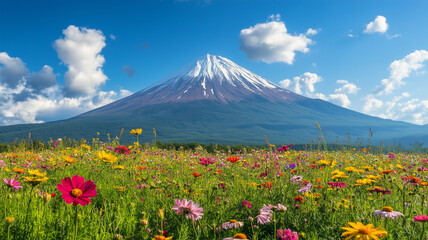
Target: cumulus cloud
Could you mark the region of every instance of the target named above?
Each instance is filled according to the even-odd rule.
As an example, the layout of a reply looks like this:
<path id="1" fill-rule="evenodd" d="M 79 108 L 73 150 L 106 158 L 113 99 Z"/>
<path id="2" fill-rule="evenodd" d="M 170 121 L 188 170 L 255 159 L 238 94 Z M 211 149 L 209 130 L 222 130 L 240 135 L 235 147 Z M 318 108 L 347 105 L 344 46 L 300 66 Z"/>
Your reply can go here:
<path id="1" fill-rule="evenodd" d="M 396 96 L 390 100 L 384 102 L 377 100 L 383 103 L 369 110 L 372 115 L 373 115 L 388 119 L 405 121 L 410 122 L 416 124 L 428 124 L 428 100 L 422 100 L 415 98 L 410 98 L 410 93 L 405 92 L 400 95 Z"/>
<path id="2" fill-rule="evenodd" d="M 127 76 L 131 78 L 133 77 L 135 73 L 135 69 L 132 68 L 128 65 L 124 66 L 123 65 L 122 69 L 126 74 Z"/>
<path id="3" fill-rule="evenodd" d="M 298 94 L 304 95 L 308 97 L 315 98 L 331 102 L 342 107 L 348 108 L 351 104 L 347 94 L 357 94 L 359 89 L 356 85 L 345 80 L 341 80 L 335 81 L 342 86 L 336 89 L 335 88 L 335 92 L 327 95 L 315 91 L 315 84 L 322 81 L 321 77 L 314 73 L 307 72 L 302 75 L 294 77 L 293 80 L 285 79 L 279 82 L 280 86 L 291 90 Z"/>
<path id="4" fill-rule="evenodd" d="M 23 79 L 29 72 L 22 60 L 19 58 L 15 58 L 11 57 L 5 52 L 0 52 L 0 84 L 4 84 L 8 87 L 16 87 Z"/>
<path id="5" fill-rule="evenodd" d="M 66 85 L 65 90 L 66 96 L 71 97 L 81 96 L 96 93 L 100 85 L 102 85 L 107 80 L 107 76 L 103 73 L 102 68 L 105 61 L 104 57 L 100 53 L 105 46 L 105 37 L 100 30 L 83 28 L 70 25 L 67 29 L 63 30 L 64 37 L 55 41 L 54 46 L 58 54 L 58 56 L 68 68 L 68 70 L 64 76 Z"/>
<path id="6" fill-rule="evenodd" d="M 27 86 L 34 90 L 34 91 L 39 92 L 48 88 L 53 87 L 57 85 L 56 76 L 57 75 L 53 73 L 53 70 L 51 66 L 45 65 L 40 71 L 36 73 L 32 73 L 28 78 L 26 84 L 27 82 Z"/>
<path id="7" fill-rule="evenodd" d="M 384 16 L 380 16 L 380 15 L 376 17 L 375 20 L 366 25 L 366 30 L 365 28 L 364 33 L 369 33 L 367 34 L 376 33 L 385 33 L 388 29 L 388 25 Z"/>
<path id="8" fill-rule="evenodd" d="M 268 18 L 269 22 L 256 24 L 256 25 L 246 29 L 242 29 L 240 33 L 240 49 L 244 51 L 249 59 L 256 61 L 262 61 L 267 63 L 280 62 L 292 64 L 295 58 L 296 52 L 301 52 L 305 53 L 309 52 L 308 46 L 314 42 L 307 37 L 317 34 L 319 30 L 308 29 L 306 34 L 293 35 L 288 33 L 284 22 L 280 21 L 280 14 L 272 15 Z"/>
<path id="9" fill-rule="evenodd" d="M 105 92 L 98 89 L 98 85 L 93 83 L 102 79 L 107 80 L 100 68 L 105 59 L 97 53 L 103 48 L 103 38 L 100 32 L 95 30 L 81 29 L 71 26 L 64 30 L 65 38 L 54 44 L 62 61 L 68 65 L 68 71 L 65 77 L 68 83 L 65 87 L 59 86 L 56 80 L 57 76 L 51 66 L 45 65 L 40 71 L 30 73 L 21 59 L 17 57 L 10 57 L 6 52 L 0 53 L 0 125 L 6 125 L 28 123 L 37 123 L 65 119 L 104 105 L 131 94 L 128 90 L 122 89 L 118 92 L 112 91 Z M 87 79 L 88 85 L 83 82 L 83 86 L 78 95 L 74 94 L 71 96 L 66 94 L 73 90 L 74 84 L 82 79 L 79 75 L 93 77 Z M 94 50 L 97 41 L 99 51 Z M 93 64 L 89 61 L 97 61 Z M 72 53 L 73 48 L 76 52 Z M 89 66 L 85 67 L 86 62 Z"/>
<path id="10" fill-rule="evenodd" d="M 329 101 L 336 104 L 337 105 L 347 108 L 351 105 L 351 102 L 346 94 L 342 93 L 336 93 L 334 94 L 329 94 L 328 101 Z"/>
<path id="11" fill-rule="evenodd" d="M 343 85 L 340 88 L 336 89 L 335 90 L 336 93 L 351 94 L 357 94 L 357 92 L 361 89 L 356 86 L 356 85 L 345 80 L 337 80 L 336 83 L 341 84 Z"/>
<path id="12" fill-rule="evenodd" d="M 424 50 L 417 50 L 405 56 L 403 59 L 393 61 L 389 67 L 390 71 L 390 75 L 388 78 L 381 80 L 381 85 L 375 89 L 374 93 L 378 95 L 389 94 L 394 90 L 406 84 L 403 80 L 408 77 L 412 72 L 424 67 L 423 63 L 428 59 L 428 51 Z"/>
<path id="13" fill-rule="evenodd" d="M 298 94 L 303 94 L 302 89 L 305 90 L 305 95 L 307 95 L 314 92 L 315 90 L 315 84 L 323 80 L 322 79 L 322 78 L 316 74 L 314 73 L 306 72 L 302 75 L 294 77 L 292 82 L 290 79 L 287 79 L 280 81 L 280 85 L 285 88 L 287 88 Z"/>
<path id="14" fill-rule="evenodd" d="M 372 95 L 367 95 L 365 98 L 365 102 L 363 107 L 363 111 L 366 113 L 370 113 L 371 111 L 376 110 L 383 106 L 383 101 L 379 99 Z"/>

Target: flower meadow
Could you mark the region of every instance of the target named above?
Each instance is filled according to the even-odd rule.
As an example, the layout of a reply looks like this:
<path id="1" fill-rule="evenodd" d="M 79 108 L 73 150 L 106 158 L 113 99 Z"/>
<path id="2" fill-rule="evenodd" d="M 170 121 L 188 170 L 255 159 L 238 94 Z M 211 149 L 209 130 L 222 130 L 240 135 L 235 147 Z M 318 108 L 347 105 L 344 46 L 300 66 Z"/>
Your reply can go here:
<path id="1" fill-rule="evenodd" d="M 0 213 L 0 239 L 231 239 L 279 239 L 283 240 L 306 239 L 428 239 L 428 206 L 427 202 L 428 158 L 427 154 L 407 153 L 373 153 L 368 149 L 333 151 L 312 150 L 308 151 L 294 151 L 292 144 L 275 149 L 261 149 L 247 148 L 237 152 L 221 152 L 209 153 L 201 147 L 191 150 L 159 149 L 148 144 L 144 145 L 122 146 L 117 139 L 106 143 L 94 140 L 90 145 L 83 140 L 77 145 L 69 146 L 63 141 L 55 141 L 49 149 L 39 150 L 20 148 L 0 154 Z M 142 131 L 132 130 L 137 137 Z"/>

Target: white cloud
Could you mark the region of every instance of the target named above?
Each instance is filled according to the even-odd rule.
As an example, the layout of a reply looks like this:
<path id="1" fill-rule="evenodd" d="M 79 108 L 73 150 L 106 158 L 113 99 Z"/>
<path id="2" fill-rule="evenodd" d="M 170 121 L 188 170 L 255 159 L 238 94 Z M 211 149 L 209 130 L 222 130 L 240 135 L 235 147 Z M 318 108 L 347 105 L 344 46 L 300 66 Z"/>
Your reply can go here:
<path id="1" fill-rule="evenodd" d="M 122 89 L 117 93 L 113 91 L 106 92 L 102 91 L 98 91 L 92 94 L 70 97 L 64 96 L 64 89 L 57 84 L 56 79 L 56 75 L 50 66 L 45 65 L 39 72 L 30 74 L 23 61 L 19 58 L 12 58 L 6 53 L 0 53 L 2 60 L 0 67 L 0 125 L 5 125 L 27 123 L 35 123 L 65 119 L 107 104 L 113 101 L 131 94 L 128 90 Z"/>
<path id="2" fill-rule="evenodd" d="M 389 67 L 390 71 L 390 75 L 388 79 L 383 79 L 380 86 L 375 89 L 374 93 L 378 95 L 389 94 L 394 90 L 406 84 L 402 80 L 408 77 L 412 72 L 424 67 L 423 63 L 428 59 L 428 51 L 424 50 L 417 50 L 405 56 L 403 59 L 393 61 Z"/>
<path id="3" fill-rule="evenodd" d="M 294 92 L 298 94 L 303 94 L 302 89 L 303 87 L 305 91 L 305 95 L 309 95 L 309 94 L 314 92 L 315 90 L 315 84 L 321 81 L 323 79 L 315 73 L 305 72 L 303 75 L 297 76 L 293 78 L 293 81 L 287 79 L 280 81 L 280 85 L 283 87 L 288 88 Z"/>
<path id="4" fill-rule="evenodd" d="M 341 80 L 335 81 L 339 84 L 343 85 L 339 88 L 335 89 L 335 93 L 330 94 L 326 95 L 315 91 L 315 84 L 321 82 L 322 78 L 315 73 L 305 72 L 303 75 L 297 76 L 292 79 L 294 80 L 286 79 L 279 82 L 280 86 L 291 90 L 298 94 L 301 94 L 311 98 L 315 98 L 331 102 L 342 107 L 348 108 L 351 104 L 347 94 L 356 94 L 359 89 L 356 85 L 349 82 L 345 80 Z"/>
<path id="5" fill-rule="evenodd" d="M 383 101 L 379 99 L 375 98 L 375 96 L 371 95 L 367 95 L 365 98 L 365 102 L 363 107 L 363 111 L 366 113 L 370 113 L 371 111 L 376 110 L 383 106 Z"/>
<path id="6" fill-rule="evenodd" d="M 114 34 L 110 34 L 109 36 L 111 40 L 116 40 L 116 36 Z"/>
<path id="7" fill-rule="evenodd" d="M 365 28 L 364 33 L 369 33 L 367 34 L 374 33 L 385 33 L 388 29 L 388 25 L 384 16 L 380 16 L 380 15 L 376 17 L 375 20 L 366 25 L 366 30 Z"/>
<path id="8" fill-rule="evenodd" d="M 9 56 L 6 52 L 0 52 L 0 84 L 3 84 L 9 87 L 16 87 L 23 79 L 29 72 L 22 60 L 19 58 L 13 58 Z"/>
<path id="9" fill-rule="evenodd" d="M 336 83 L 341 84 L 343 84 L 343 86 L 335 90 L 336 93 L 353 94 L 355 95 L 361 89 L 354 84 L 347 82 L 349 81 L 343 80 L 337 80 Z"/>
<path id="10" fill-rule="evenodd" d="M 343 93 L 338 93 L 334 94 L 329 94 L 329 96 L 328 101 L 329 101 L 336 104 L 337 105 L 347 108 L 351 105 L 351 103 L 347 95 Z"/>
<path id="11" fill-rule="evenodd" d="M 67 65 L 68 69 L 64 76 L 66 85 L 65 92 L 67 97 L 72 97 L 93 94 L 97 91 L 98 87 L 106 81 L 107 77 L 101 69 L 105 61 L 103 55 L 100 55 L 101 50 L 105 47 L 105 38 L 102 32 L 94 29 L 81 28 L 71 25 L 63 31 L 64 37 L 55 41 L 54 46 L 58 54 L 58 57 Z"/>
<path id="12" fill-rule="evenodd" d="M 295 58 L 296 52 L 301 52 L 305 53 L 309 52 L 308 45 L 312 44 L 312 40 L 307 37 L 316 34 L 318 31 L 311 28 L 307 30 L 307 34 L 292 35 L 288 33 L 284 22 L 280 21 L 280 14 L 269 16 L 270 22 L 256 24 L 255 26 L 240 31 L 240 49 L 244 51 L 249 59 L 256 61 L 262 61 L 268 63 L 279 62 L 283 62 L 288 64 L 292 64 Z"/>
<path id="13" fill-rule="evenodd" d="M 305 35 L 308 36 L 313 36 L 319 33 L 320 29 L 315 29 L 309 28 L 306 33 Z"/>
<path id="14" fill-rule="evenodd" d="M 29 76 L 28 77 L 27 82 L 27 86 L 31 88 L 37 92 L 40 92 L 45 89 L 53 87 L 57 85 L 56 76 L 57 75 L 53 73 L 53 71 L 52 67 L 46 65 L 37 73 L 33 73 Z"/>

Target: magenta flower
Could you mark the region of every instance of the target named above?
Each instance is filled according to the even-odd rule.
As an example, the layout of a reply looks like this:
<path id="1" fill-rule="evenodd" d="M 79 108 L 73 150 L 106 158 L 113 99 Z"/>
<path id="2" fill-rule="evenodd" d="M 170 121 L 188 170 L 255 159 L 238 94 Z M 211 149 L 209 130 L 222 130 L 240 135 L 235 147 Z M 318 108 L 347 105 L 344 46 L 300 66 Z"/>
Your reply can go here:
<path id="1" fill-rule="evenodd" d="M 201 157 L 200 160 L 199 164 L 207 166 L 211 164 L 213 164 L 217 162 L 217 159 L 213 158 L 207 158 L 209 157 L 205 158 Z"/>
<path id="2" fill-rule="evenodd" d="M 288 145 L 284 145 L 281 147 L 277 149 L 277 151 L 282 152 L 288 151 L 290 147 L 294 145 L 295 144 L 292 144 Z"/>
<path id="3" fill-rule="evenodd" d="M 332 188 L 343 188 L 347 186 L 348 185 L 344 182 L 328 182 L 328 185 Z"/>
<path id="4" fill-rule="evenodd" d="M 192 222 L 202 218 L 203 212 L 202 214 L 203 208 L 198 207 L 200 205 L 195 203 L 191 200 L 187 201 L 189 200 L 183 198 L 181 201 L 179 199 L 175 199 L 175 203 L 178 205 L 171 208 L 177 211 L 176 214 L 179 215 L 182 213 L 186 214 L 186 218 L 188 219 L 192 218 Z"/>
<path id="5" fill-rule="evenodd" d="M 96 185 L 90 180 L 85 182 L 83 177 L 76 175 L 71 178 L 67 177 L 61 180 L 63 184 L 57 184 L 57 189 L 62 193 L 62 197 L 67 204 L 73 203 L 73 207 L 79 204 L 83 206 L 88 204 L 91 202 L 91 198 L 97 195 Z"/>
<path id="6" fill-rule="evenodd" d="M 243 200 L 243 204 L 242 202 L 243 207 L 251 208 L 252 204 L 246 200 Z"/>
<path id="7" fill-rule="evenodd" d="M 428 216 L 426 215 L 418 215 L 414 217 L 414 221 L 421 222 L 428 222 Z"/>
<path id="8" fill-rule="evenodd" d="M 15 179 L 10 178 L 8 179 L 4 178 L 3 180 L 8 186 L 9 187 L 13 187 L 15 190 L 16 191 L 21 188 L 23 187 L 19 185 L 21 183 L 19 182 Z"/>
<path id="9" fill-rule="evenodd" d="M 284 229 L 280 229 L 278 230 L 277 231 L 277 237 L 282 240 L 298 240 L 299 238 L 297 232 L 293 232 L 289 229 L 283 230 Z"/>
<path id="10" fill-rule="evenodd" d="M 129 155 L 131 152 L 127 147 L 123 146 L 119 146 L 121 145 L 117 146 L 115 149 L 115 152 L 121 154 Z"/>

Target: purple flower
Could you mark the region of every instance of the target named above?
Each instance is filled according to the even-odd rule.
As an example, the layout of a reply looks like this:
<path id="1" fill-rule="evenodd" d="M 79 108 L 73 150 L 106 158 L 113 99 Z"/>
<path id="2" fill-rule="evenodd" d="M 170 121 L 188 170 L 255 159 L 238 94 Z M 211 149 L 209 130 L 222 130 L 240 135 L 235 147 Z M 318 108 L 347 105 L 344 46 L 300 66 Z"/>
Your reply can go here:
<path id="1" fill-rule="evenodd" d="M 8 179 L 4 178 L 3 180 L 9 187 L 13 187 L 15 190 L 16 191 L 21 188 L 23 187 L 19 185 L 21 183 L 19 182 L 15 179 L 10 178 Z"/>

